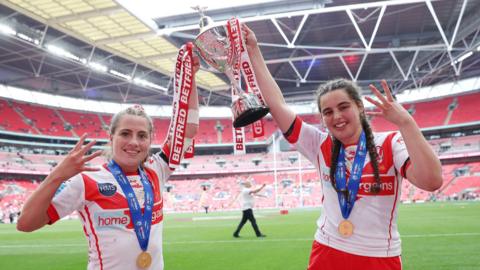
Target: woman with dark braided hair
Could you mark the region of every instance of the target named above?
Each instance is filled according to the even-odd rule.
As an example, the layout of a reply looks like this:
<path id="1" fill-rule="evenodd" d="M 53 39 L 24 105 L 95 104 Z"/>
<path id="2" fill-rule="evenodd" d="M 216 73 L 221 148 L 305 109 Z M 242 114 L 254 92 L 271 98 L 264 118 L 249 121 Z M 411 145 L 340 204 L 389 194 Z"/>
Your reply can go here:
<path id="1" fill-rule="evenodd" d="M 365 133 L 366 141 L 366 149 L 367 149 L 375 181 L 369 190 L 373 193 L 378 193 L 380 190 L 381 182 L 379 174 L 378 159 L 378 155 L 374 141 L 374 136 L 369 123 L 365 116 L 365 112 L 360 112 L 360 121 L 361 127 Z M 327 82 L 319 87 L 317 100 L 319 111 L 322 111 L 320 100 L 322 96 L 335 90 L 342 89 L 345 91 L 352 100 L 363 107 L 362 101 L 356 85 L 350 81 L 343 79 L 338 79 Z M 333 188 L 338 192 L 342 192 L 337 188 L 335 174 L 337 167 L 338 158 L 342 144 L 340 140 L 333 136 L 331 139 L 333 142 L 331 160 L 330 177 Z"/>
<path id="2" fill-rule="evenodd" d="M 323 211 L 317 222 L 317 227 L 307 270 L 367 269 L 372 270 L 401 269 L 401 242 L 396 222 L 402 179 L 406 178 L 417 187 L 429 191 L 434 191 L 440 188 L 442 184 L 441 163 L 423 136 L 414 120 L 404 108 L 395 101 L 386 82 L 381 81 L 385 96 L 374 86 L 369 87 L 378 100 L 365 96 L 366 100 L 375 105 L 377 110 L 368 114 L 384 118 L 398 127 L 398 131 L 378 133 L 373 133 L 366 117 L 366 112 L 360 96 L 358 87 L 352 82 L 344 79 L 330 81 L 321 86 L 318 93 L 317 102 L 322 121 L 329 133 L 323 132 L 301 120 L 286 104 L 279 88 L 267 68 L 253 32 L 243 24 L 246 40 L 246 45 L 260 89 L 274 119 L 288 141 L 294 145 L 318 169 L 322 186 Z"/>

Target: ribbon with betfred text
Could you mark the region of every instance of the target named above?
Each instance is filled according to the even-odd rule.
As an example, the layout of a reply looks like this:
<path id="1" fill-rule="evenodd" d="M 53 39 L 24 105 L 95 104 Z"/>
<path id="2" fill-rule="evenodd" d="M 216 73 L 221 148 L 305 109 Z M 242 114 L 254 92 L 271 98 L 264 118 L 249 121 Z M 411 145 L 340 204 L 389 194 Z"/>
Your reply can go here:
<path id="1" fill-rule="evenodd" d="M 173 134 L 175 122 L 175 116 L 177 109 L 178 104 L 179 86 L 180 76 L 182 67 L 183 57 L 185 46 L 182 46 L 179 50 L 177 56 L 177 58 L 175 68 L 175 75 L 173 79 L 174 80 L 172 109 L 172 117 L 169 126 L 167 136 L 167 142 L 171 144 L 171 139 L 173 138 Z M 163 152 L 170 157 L 170 148 L 166 149 L 167 143 L 165 143 L 163 148 Z"/>
<path id="2" fill-rule="evenodd" d="M 177 56 L 177 58 L 175 68 L 175 75 L 173 79 L 174 81 L 173 93 L 172 112 L 172 120 L 169 125 L 168 134 L 167 138 L 170 139 L 173 137 L 173 130 L 174 124 L 175 114 L 177 110 L 178 103 L 178 99 L 177 97 L 179 94 L 179 86 L 180 76 L 182 68 L 183 57 L 185 46 L 182 46 L 179 50 Z"/>
<path id="3" fill-rule="evenodd" d="M 262 106 L 266 104 L 261 93 L 258 87 L 258 83 L 254 72 L 252 66 L 248 53 L 246 49 L 245 39 L 243 38 L 240 24 L 239 19 L 233 18 L 228 21 L 227 27 L 229 32 L 229 36 L 231 43 L 235 45 L 231 47 L 234 51 L 232 53 L 232 57 L 241 56 L 238 60 L 235 61 L 236 65 L 238 64 L 238 70 L 240 70 L 243 75 L 246 86 L 245 88 L 245 92 L 251 92 L 256 95 Z M 264 136 L 264 127 L 263 120 L 261 119 L 251 124 L 252 131 L 253 129 L 254 138 L 256 138 Z"/>
<path id="4" fill-rule="evenodd" d="M 190 145 L 189 145 L 185 151 L 184 156 L 185 159 L 193 158 L 194 156 L 194 152 L 195 140 L 192 140 Z"/>
<path id="5" fill-rule="evenodd" d="M 251 91 L 258 99 L 263 106 L 267 106 L 259 89 L 257 80 L 254 72 L 252 66 L 250 58 L 246 49 L 245 39 L 241 38 L 242 45 L 241 60 L 241 70 L 245 80 L 248 91 Z M 264 136 L 264 126 L 263 119 L 260 119 L 252 124 L 252 128 L 253 132 L 255 138 L 262 137 Z M 238 19 L 236 19 L 238 26 L 239 24 Z"/>
<path id="6" fill-rule="evenodd" d="M 173 169 L 177 168 L 180 164 L 181 159 L 184 152 L 184 149 L 190 147 L 185 145 L 185 134 L 187 122 L 189 105 L 188 104 L 193 85 L 193 44 L 189 42 L 180 48 L 177 58 L 175 69 L 173 102 L 172 106 L 173 114 L 168 133 L 169 137 L 168 139 L 170 143 L 169 160 L 169 167 Z M 191 151 L 193 154 L 193 145 Z"/>
<path id="7" fill-rule="evenodd" d="M 242 44 L 240 40 L 241 38 L 241 33 L 239 25 L 235 24 L 235 19 L 228 21 L 227 27 L 229 32 L 228 36 L 232 45 L 229 57 L 233 58 L 234 63 L 233 66 L 233 76 L 238 85 L 242 84 L 241 83 L 240 72 L 240 58 L 236 57 L 241 54 L 242 48 L 241 48 Z M 234 154 L 246 154 L 244 127 L 236 128 L 232 126 L 233 135 L 234 143 Z M 238 93 L 236 88 L 232 84 L 231 89 L 232 98 L 232 102 L 239 97 L 240 93 Z M 232 116 L 232 121 L 234 120 Z"/>

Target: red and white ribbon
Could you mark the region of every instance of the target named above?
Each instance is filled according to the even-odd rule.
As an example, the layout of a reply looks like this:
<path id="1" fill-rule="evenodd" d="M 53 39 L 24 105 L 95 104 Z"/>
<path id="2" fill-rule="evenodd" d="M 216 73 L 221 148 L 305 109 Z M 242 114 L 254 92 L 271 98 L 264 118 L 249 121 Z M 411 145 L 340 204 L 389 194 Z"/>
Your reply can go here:
<path id="1" fill-rule="evenodd" d="M 241 26 L 238 19 L 234 18 L 228 21 L 227 27 L 231 44 L 233 44 L 231 54 L 230 52 L 229 58 L 234 57 L 235 59 L 234 69 L 239 73 L 240 69 L 243 75 L 246 86 L 245 92 L 251 92 L 256 95 L 261 104 L 265 105 L 263 97 L 258 87 L 258 83 L 256 77 L 252 68 L 252 66 L 246 47 L 245 40 L 242 36 Z M 264 136 L 264 129 L 263 120 L 261 119 L 252 124 L 252 128 L 255 139 L 256 138 Z M 232 97 L 235 99 L 238 94 L 232 90 Z M 238 81 L 240 80 L 240 76 L 238 73 Z"/>
<path id="2" fill-rule="evenodd" d="M 233 132 L 234 144 L 234 153 L 235 155 L 240 154 L 246 154 L 245 139 L 244 128 L 234 128 L 232 127 Z"/>
<path id="3" fill-rule="evenodd" d="M 241 53 L 243 49 L 241 39 L 241 33 L 239 25 L 237 20 L 233 19 L 228 22 L 227 27 L 229 34 L 230 44 L 234 45 L 232 46 L 228 57 L 230 61 L 228 62 L 233 62 L 233 76 L 236 82 L 236 84 L 240 86 L 241 82 L 240 71 L 240 58 L 238 57 Z M 233 135 L 234 141 L 234 154 L 246 154 L 245 140 L 244 127 L 236 128 L 232 126 Z M 237 90 L 232 83 L 231 90 L 232 98 L 232 102 L 238 98 L 240 94 Z"/>
<path id="4" fill-rule="evenodd" d="M 169 167 L 173 169 L 177 168 L 180 164 L 183 154 L 188 147 L 191 147 L 185 145 L 185 134 L 189 110 L 188 104 L 193 85 L 193 44 L 190 42 L 180 48 L 177 58 L 174 81 L 174 91 L 172 108 L 173 112 L 168 134 L 168 141 L 170 142 L 169 161 Z M 191 151 L 193 154 L 193 144 Z"/>

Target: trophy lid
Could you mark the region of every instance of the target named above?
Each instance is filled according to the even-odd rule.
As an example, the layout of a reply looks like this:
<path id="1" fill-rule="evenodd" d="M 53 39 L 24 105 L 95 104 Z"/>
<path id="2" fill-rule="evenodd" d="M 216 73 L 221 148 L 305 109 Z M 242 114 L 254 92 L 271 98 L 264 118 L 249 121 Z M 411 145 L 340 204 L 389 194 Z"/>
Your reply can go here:
<path id="1" fill-rule="evenodd" d="M 211 17 L 203 15 L 200 19 L 199 25 L 200 27 L 200 32 L 202 32 L 208 28 L 213 25 L 213 21 Z"/>
<path id="2" fill-rule="evenodd" d="M 200 17 L 201 17 L 199 22 L 200 32 L 202 32 L 213 25 L 213 21 L 211 17 L 205 15 L 205 11 L 207 8 L 206 6 L 202 6 L 198 5 L 191 8 L 195 10 L 199 13 Z"/>

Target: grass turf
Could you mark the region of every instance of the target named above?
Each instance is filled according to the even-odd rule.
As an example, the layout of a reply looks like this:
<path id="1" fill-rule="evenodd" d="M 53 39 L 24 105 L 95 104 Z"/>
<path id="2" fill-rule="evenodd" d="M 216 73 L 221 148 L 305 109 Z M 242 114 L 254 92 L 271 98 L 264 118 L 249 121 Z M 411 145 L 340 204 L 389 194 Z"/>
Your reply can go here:
<path id="1" fill-rule="evenodd" d="M 263 239 L 257 239 L 249 223 L 247 223 L 241 233 L 241 238 L 233 238 L 232 234 L 240 218 L 240 212 L 181 214 L 167 214 L 165 218 L 164 233 L 164 257 L 166 270 L 196 270 L 200 269 L 217 270 L 223 269 L 244 270 L 280 269 L 285 270 L 306 269 L 315 227 L 315 222 L 320 213 L 319 209 L 291 210 L 288 215 L 280 215 L 278 210 L 255 211 L 258 224 L 267 237 Z M 402 238 L 403 253 L 402 258 L 404 269 L 456 269 L 461 270 L 480 269 L 480 262 L 478 258 L 480 247 L 480 202 L 457 202 L 455 203 L 434 203 L 401 205 L 399 211 L 399 228 Z M 34 233 L 24 233 L 16 232 L 14 226 L 9 224 L 0 224 L 0 270 L 47 269 L 86 269 L 87 257 L 87 244 L 79 221 L 73 220 L 60 222 L 52 226 L 48 226 Z"/>

